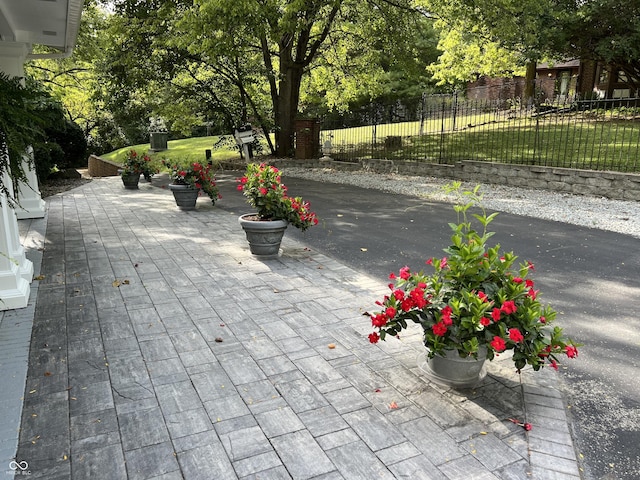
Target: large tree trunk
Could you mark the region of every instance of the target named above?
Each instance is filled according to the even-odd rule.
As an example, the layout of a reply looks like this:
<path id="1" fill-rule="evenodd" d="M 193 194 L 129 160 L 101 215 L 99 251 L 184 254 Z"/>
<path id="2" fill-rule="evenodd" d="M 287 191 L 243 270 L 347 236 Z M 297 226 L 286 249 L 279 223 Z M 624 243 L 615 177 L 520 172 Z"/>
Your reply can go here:
<path id="1" fill-rule="evenodd" d="M 295 153 L 294 143 L 295 131 L 295 122 L 299 102 L 301 82 L 304 68 L 290 59 L 281 57 L 279 91 L 277 102 L 276 117 L 276 125 L 279 127 L 276 133 L 276 155 L 283 157 L 293 157 Z"/>

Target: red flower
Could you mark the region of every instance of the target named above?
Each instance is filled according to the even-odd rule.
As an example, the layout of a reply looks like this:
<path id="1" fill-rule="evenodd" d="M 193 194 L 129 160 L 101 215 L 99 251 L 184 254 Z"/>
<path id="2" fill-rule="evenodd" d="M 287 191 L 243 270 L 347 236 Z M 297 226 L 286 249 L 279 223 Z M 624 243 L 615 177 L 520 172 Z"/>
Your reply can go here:
<path id="1" fill-rule="evenodd" d="M 442 315 L 441 319 L 444 324 L 448 326 L 452 324 L 453 322 L 451 318 L 452 310 L 451 306 L 446 305 L 442 310 Z"/>
<path id="2" fill-rule="evenodd" d="M 414 304 L 417 308 L 422 308 L 426 306 L 427 302 L 425 298 L 424 297 L 424 290 L 420 288 L 415 288 L 410 292 L 410 296 Z"/>
<path id="3" fill-rule="evenodd" d="M 395 289 L 393 293 L 394 298 L 399 301 L 403 300 L 405 296 L 404 291 L 403 291 L 399 289 Z"/>
<path id="4" fill-rule="evenodd" d="M 384 314 L 380 313 L 381 314 L 373 315 L 371 318 L 373 327 L 379 327 L 377 328 L 383 327 L 385 326 L 387 322 L 387 318 Z"/>
<path id="5" fill-rule="evenodd" d="M 385 311 L 385 315 L 390 318 L 392 318 L 396 315 L 397 311 L 394 307 L 388 307 Z"/>
<path id="6" fill-rule="evenodd" d="M 490 343 L 491 347 L 497 352 L 502 352 L 506 349 L 506 345 L 505 340 L 498 336 L 494 336 L 493 340 Z"/>
<path id="7" fill-rule="evenodd" d="M 518 343 L 525 339 L 519 329 L 515 328 L 511 328 L 510 330 L 509 328 L 509 338 L 516 343 Z"/>
<path id="8" fill-rule="evenodd" d="M 391 279 L 395 279 L 397 278 L 394 272 L 392 272 L 390 273 L 388 278 Z"/>
<path id="9" fill-rule="evenodd" d="M 369 334 L 368 338 L 369 338 L 370 343 L 372 343 L 374 344 L 379 342 L 380 338 L 377 332 L 372 332 L 374 333 Z"/>
<path id="10" fill-rule="evenodd" d="M 514 277 L 513 280 L 513 282 L 519 284 L 523 282 L 523 279 L 520 277 Z"/>
<path id="11" fill-rule="evenodd" d="M 484 302 L 488 302 L 488 298 L 486 294 L 482 291 L 479 291 L 477 294 L 478 297 Z"/>
<path id="12" fill-rule="evenodd" d="M 502 305 L 500 309 L 503 312 L 508 315 L 513 313 L 516 312 L 517 308 L 514 301 L 510 300 L 506 300 Z"/>
<path id="13" fill-rule="evenodd" d="M 542 323 L 546 323 L 546 318 L 545 316 L 541 316 L 540 318 L 540 322 Z"/>
<path id="14" fill-rule="evenodd" d="M 446 325 L 442 322 L 438 322 L 432 326 L 432 330 L 435 335 L 439 336 L 443 336 L 447 333 L 447 329 Z"/>
<path id="15" fill-rule="evenodd" d="M 444 269 L 445 268 L 448 266 L 448 261 L 447 257 L 443 257 L 441 260 L 440 264 L 440 268 Z"/>
<path id="16" fill-rule="evenodd" d="M 433 258 L 431 258 L 425 261 L 427 262 L 424 262 L 428 265 L 432 265 L 433 263 Z"/>
<path id="17" fill-rule="evenodd" d="M 493 308 L 491 315 L 494 321 L 496 322 L 500 320 L 501 314 L 501 310 L 498 308 Z"/>
<path id="18" fill-rule="evenodd" d="M 267 196 L 267 192 L 268 192 L 266 188 L 262 187 L 259 190 L 261 195 L 265 196 L 266 194 Z"/>
<path id="19" fill-rule="evenodd" d="M 486 327 L 490 325 L 490 319 L 489 319 L 486 317 L 482 317 L 480 320 L 480 324 Z"/>
<path id="20" fill-rule="evenodd" d="M 530 288 L 528 291 L 527 295 L 533 300 L 535 300 L 537 296 L 538 292 L 538 290 L 534 290 L 533 288 Z"/>
<path id="21" fill-rule="evenodd" d="M 412 309 L 414 305 L 413 299 L 409 296 L 403 299 L 401 303 L 401 309 L 406 312 Z"/>
<path id="22" fill-rule="evenodd" d="M 516 419 L 508 419 L 512 422 L 519 426 L 523 427 L 526 431 L 530 431 L 532 429 L 532 425 L 531 423 L 525 422 L 524 423 L 520 422 Z"/>
<path id="23" fill-rule="evenodd" d="M 403 280 L 408 280 L 410 277 L 410 270 L 408 266 L 404 266 L 406 267 L 402 267 L 399 272 L 400 276 Z"/>
<path id="24" fill-rule="evenodd" d="M 577 357 L 578 353 L 578 351 L 575 347 L 571 345 L 567 345 L 565 348 L 565 352 L 568 358 L 573 358 Z"/>
<path id="25" fill-rule="evenodd" d="M 556 361 L 555 360 L 551 360 L 550 364 L 552 368 L 555 368 L 553 369 L 558 370 L 558 365 Z"/>

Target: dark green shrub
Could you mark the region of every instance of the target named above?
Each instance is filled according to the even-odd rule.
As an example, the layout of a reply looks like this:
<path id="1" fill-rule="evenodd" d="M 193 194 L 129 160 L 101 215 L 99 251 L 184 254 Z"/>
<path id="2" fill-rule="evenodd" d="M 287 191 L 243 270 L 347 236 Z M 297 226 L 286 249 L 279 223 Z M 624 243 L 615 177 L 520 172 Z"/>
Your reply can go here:
<path id="1" fill-rule="evenodd" d="M 34 145 L 34 156 L 36 173 L 40 181 L 46 180 L 54 170 L 54 167 L 64 164 L 65 160 L 65 153 L 58 143 L 52 142 L 42 142 Z"/>
<path id="2" fill-rule="evenodd" d="M 86 167 L 87 163 L 87 141 L 81 128 L 75 123 L 67 119 L 61 119 L 61 122 L 48 125 L 45 129 L 45 133 L 47 137 L 47 142 L 58 144 L 64 153 L 63 157 L 56 166 L 60 169 Z"/>

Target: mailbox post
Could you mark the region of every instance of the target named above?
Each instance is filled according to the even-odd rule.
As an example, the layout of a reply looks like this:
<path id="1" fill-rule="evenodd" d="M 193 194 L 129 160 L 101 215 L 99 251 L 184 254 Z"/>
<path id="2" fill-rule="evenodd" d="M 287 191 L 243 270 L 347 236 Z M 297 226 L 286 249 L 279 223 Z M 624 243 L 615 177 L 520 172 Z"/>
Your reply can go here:
<path id="1" fill-rule="evenodd" d="M 235 129 L 234 135 L 236 142 L 240 149 L 241 158 L 246 159 L 253 158 L 253 153 L 251 144 L 253 143 L 254 137 L 252 129 L 251 124 L 245 124 Z"/>

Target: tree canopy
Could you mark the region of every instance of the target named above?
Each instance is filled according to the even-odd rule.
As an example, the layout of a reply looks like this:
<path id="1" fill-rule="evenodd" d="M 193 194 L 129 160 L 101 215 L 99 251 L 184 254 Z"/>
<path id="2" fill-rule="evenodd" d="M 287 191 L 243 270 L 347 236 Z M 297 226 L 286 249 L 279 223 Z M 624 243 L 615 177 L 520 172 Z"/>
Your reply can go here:
<path id="1" fill-rule="evenodd" d="M 618 0 L 590 0 L 586 1 L 574 0 L 568 2 L 568 8 L 560 22 L 557 35 L 551 49 L 558 54 L 564 54 L 568 58 L 588 59 L 601 62 L 615 70 L 621 70 L 627 74 L 627 78 L 636 88 L 640 88 L 640 3 L 636 1 Z"/>
<path id="2" fill-rule="evenodd" d="M 233 126 L 250 120 L 256 122 L 266 131 L 274 131 L 276 140 L 273 149 L 278 155 L 291 155 L 293 146 L 294 122 L 303 98 L 309 99 L 314 95 L 324 95 L 331 106 L 340 106 L 366 92 L 372 94 L 380 93 L 381 78 L 393 81 L 392 67 L 411 63 L 393 60 L 393 55 L 384 56 L 398 51 L 408 33 L 424 28 L 432 40 L 431 53 L 435 50 L 435 36 L 409 0 L 402 0 L 392 3 L 381 0 L 321 0 L 313 2 L 273 0 L 258 2 L 243 0 L 231 2 L 225 0 L 157 1 L 120 0 L 116 2 L 117 17 L 111 24 L 111 37 L 115 40 L 109 48 L 105 75 L 108 92 L 114 96 L 111 101 L 133 106 L 131 87 L 145 85 L 159 99 L 162 92 L 178 95 L 184 105 L 203 105 L 197 113 L 229 131 Z M 433 58 L 416 61 L 426 51 L 423 44 L 404 59 L 412 59 L 424 78 L 424 68 Z"/>
<path id="3" fill-rule="evenodd" d="M 436 76 L 442 81 L 451 81 L 488 70 L 495 74 L 512 62 L 514 66 L 545 60 L 567 60 L 572 59 L 593 60 L 625 72 L 629 80 L 637 86 L 640 78 L 640 3 L 623 0 L 425 0 L 428 9 L 438 16 L 443 35 L 439 46 L 444 52 L 438 64 L 433 67 Z"/>
<path id="4" fill-rule="evenodd" d="M 231 133 L 235 126 L 249 122 L 275 134 L 271 152 L 287 157 L 292 153 L 295 117 L 299 114 L 322 115 L 334 109 L 343 111 L 368 102 L 406 98 L 473 80 L 479 75 L 509 76 L 527 71 L 532 80 L 537 60 L 594 59 L 626 72 L 632 83 L 640 77 L 640 23 L 637 3 L 620 0 L 263 0 L 117 0 L 106 2 L 113 8 L 108 13 L 98 7 L 102 0 L 87 0 L 77 48 L 72 58 L 61 61 L 39 60 L 28 67 L 29 73 L 47 83 L 54 97 L 64 101 L 68 118 L 79 123 L 97 151 L 145 141 L 148 137 L 150 117 L 162 116 L 174 135 L 190 136 L 205 125 L 208 133 Z"/>

